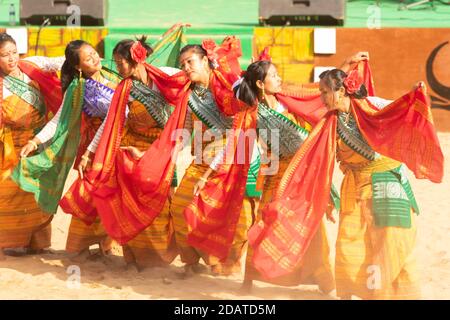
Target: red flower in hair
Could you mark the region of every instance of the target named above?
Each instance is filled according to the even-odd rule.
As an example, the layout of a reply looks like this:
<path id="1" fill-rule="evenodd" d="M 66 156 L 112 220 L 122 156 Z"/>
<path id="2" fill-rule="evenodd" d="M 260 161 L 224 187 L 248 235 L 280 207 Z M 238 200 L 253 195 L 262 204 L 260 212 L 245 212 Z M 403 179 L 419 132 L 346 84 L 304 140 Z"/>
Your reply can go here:
<path id="1" fill-rule="evenodd" d="M 362 84 L 362 80 L 360 78 L 357 70 L 351 70 L 353 71 L 349 72 L 343 83 L 346 89 L 346 92 L 351 95 L 352 94 L 359 90 Z"/>
<path id="2" fill-rule="evenodd" d="M 134 61 L 137 63 L 141 63 L 145 61 L 147 57 L 147 51 L 142 45 L 140 41 L 135 41 L 131 47 L 130 49 L 130 53 L 133 60 Z"/>
<path id="3" fill-rule="evenodd" d="M 269 47 L 265 47 L 263 51 L 261 53 L 258 59 L 258 61 L 270 61 L 272 60 L 270 55 L 269 52 Z"/>
<path id="4" fill-rule="evenodd" d="M 214 61 L 216 61 L 218 56 L 217 57 L 216 49 L 217 51 L 217 46 L 215 42 L 211 39 L 204 39 L 202 43 L 202 48 L 207 52 L 207 56 L 209 60 Z"/>

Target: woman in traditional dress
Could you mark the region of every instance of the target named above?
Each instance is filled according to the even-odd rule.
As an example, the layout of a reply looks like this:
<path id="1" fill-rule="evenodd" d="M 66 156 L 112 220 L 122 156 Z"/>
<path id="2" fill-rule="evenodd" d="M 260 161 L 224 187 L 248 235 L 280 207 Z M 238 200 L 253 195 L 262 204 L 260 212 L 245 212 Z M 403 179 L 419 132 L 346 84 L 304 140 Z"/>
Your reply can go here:
<path id="1" fill-rule="evenodd" d="M 99 147 L 104 148 L 102 152 L 97 151 L 94 163 L 98 160 L 104 168 L 83 181 L 78 181 L 70 190 L 70 198 L 74 199 L 79 207 L 83 207 L 86 212 L 92 212 L 90 201 L 86 201 L 86 196 L 92 197 L 94 203 L 101 203 L 104 210 L 99 213 L 110 234 L 123 244 L 128 242 L 149 226 L 162 211 L 166 201 L 174 170 L 175 162 L 172 158 L 174 151 L 179 149 L 180 139 L 173 139 L 173 134 L 187 127 L 185 143 L 190 140 L 190 128 L 196 126 L 191 124 L 191 113 L 209 116 L 204 118 L 208 125 L 222 132 L 232 123 L 225 116 L 233 114 L 231 85 L 238 77 L 240 70 L 237 59 L 240 54 L 240 47 L 237 40 L 230 37 L 225 40 L 222 45 L 216 48 L 218 66 L 213 66 L 207 55 L 207 51 L 200 46 L 187 46 L 181 50 L 180 61 L 184 71 L 171 76 L 148 64 L 144 64 L 148 76 L 156 85 L 166 100 L 177 107 L 160 135 L 145 153 L 132 146 L 119 150 L 116 146 L 121 143 L 120 124 L 124 117 L 127 96 L 132 84 L 131 79 L 124 79 L 121 91 L 116 91 L 116 113 L 111 113 L 108 117 Z M 182 260 L 187 263 L 186 274 L 190 274 L 195 267 L 199 266 L 200 254 L 186 244 L 187 225 L 183 217 L 181 212 L 174 220 L 176 241 L 181 252 Z M 181 192 L 172 198 L 172 207 L 179 205 Z M 79 195 L 80 183 L 85 190 L 96 190 Z M 187 197 L 192 198 L 195 181 L 191 185 Z M 106 165 L 104 157 L 109 154 L 114 156 L 108 156 Z M 187 173 L 184 178 L 193 178 Z M 179 191 L 186 182 L 182 182 Z M 197 128 L 202 132 L 207 129 Z M 191 174 L 199 177 L 196 172 Z M 215 46 L 210 43 L 210 49 Z M 73 214 L 77 213 L 67 208 Z M 125 193 L 127 197 L 120 195 Z"/>
<path id="2" fill-rule="evenodd" d="M 394 113 L 395 105 L 401 106 L 402 102 L 397 102 L 385 107 L 369 99 L 365 99 L 367 95 L 366 87 L 360 84 L 353 74 L 348 75 L 344 71 L 335 69 L 321 74 L 320 88 L 324 102 L 329 110 L 337 110 L 337 127 L 336 158 L 344 175 L 341 189 L 342 201 L 339 218 L 339 230 L 336 245 L 336 262 L 335 266 L 337 295 L 344 299 L 349 299 L 353 295 L 365 299 L 418 299 L 421 295 L 413 252 L 416 238 L 416 226 L 415 217 L 419 210 L 406 174 L 406 168 L 400 161 L 410 155 L 395 154 L 393 159 L 377 147 L 362 126 L 363 111 L 378 115 L 380 121 L 390 113 L 398 118 L 394 126 L 398 126 L 399 131 L 405 130 L 404 140 L 408 140 L 407 127 L 403 127 L 403 112 Z M 423 157 L 440 157 L 437 143 L 434 150 L 427 147 L 421 150 Z M 413 107 L 418 111 L 427 106 L 428 112 L 424 114 L 431 122 L 431 115 L 425 99 Z M 411 131 L 421 135 L 420 126 L 413 126 Z M 389 148 L 397 154 L 396 145 L 391 144 Z M 376 134 L 388 134 L 380 129 Z M 421 90 L 421 83 L 416 90 Z"/>
<path id="3" fill-rule="evenodd" d="M 191 148 L 192 154 L 195 158 L 186 170 L 185 174 L 176 192 L 172 201 L 171 211 L 174 221 L 176 240 L 182 260 L 185 264 L 185 272 L 182 277 L 190 276 L 193 272 L 202 272 L 207 271 L 199 262 L 201 257 L 213 274 L 229 275 L 241 271 L 241 258 L 245 252 L 247 237 L 246 233 L 251 224 L 258 201 L 258 197 L 246 196 L 241 210 L 236 232 L 230 252 L 226 260 L 222 261 L 217 257 L 191 245 L 188 241 L 188 232 L 189 228 L 184 213 L 186 207 L 190 206 L 196 192 L 195 186 L 211 165 L 214 169 L 217 165 L 211 162 L 218 150 L 224 146 L 226 130 L 232 128 L 232 118 L 227 116 L 218 109 L 214 100 L 213 91 L 209 88 L 211 73 L 214 68 L 208 58 L 208 53 L 202 46 L 192 45 L 183 48 L 180 54 L 180 66 L 193 83 L 193 90 L 188 102 L 189 108 L 185 127 L 194 133 Z M 212 142 L 207 135 L 212 133 L 215 138 Z"/>
<path id="4" fill-rule="evenodd" d="M 152 53 L 152 49 L 145 43 L 145 37 L 136 40 L 127 39 L 119 42 L 113 50 L 113 57 L 120 75 L 124 78 L 129 78 L 133 79 L 124 127 L 120 144 L 124 150 L 133 147 L 141 150 L 145 150 L 158 138 L 166 123 L 172 111 L 173 107 L 167 103 L 149 77 L 143 64 L 146 58 Z M 169 198 L 162 211 L 155 219 L 151 225 L 141 232 L 134 238 L 123 245 L 123 254 L 127 265 L 133 265 L 139 270 L 150 267 L 166 266 L 170 264 L 178 254 L 176 249 L 172 221 L 169 210 L 170 202 Z M 105 121 L 98 131 L 94 140 L 84 156 L 90 158 L 97 148 L 101 137 L 104 133 Z M 170 67 L 159 68 L 168 74 L 176 73 L 180 70 Z M 146 53 L 141 55 L 142 59 L 138 59 L 135 51 L 144 49 Z M 176 187 L 176 179 L 174 179 L 172 188 Z"/>
<path id="5" fill-rule="evenodd" d="M 20 60 L 15 41 L 12 37 L 5 33 L 0 33 L 0 176 L 0 258 L 4 258 L 3 253 L 4 248 L 24 248 L 29 252 L 39 252 L 51 245 L 51 224 L 52 216 L 43 211 L 36 203 L 33 194 L 21 190 L 11 179 L 11 173 L 18 162 L 21 148 L 44 126 L 47 116 L 50 112 L 55 113 L 61 102 L 61 86 L 54 70 L 59 70 L 64 59 L 58 58 L 51 59 L 40 57 L 33 57 L 26 60 Z"/>
<path id="6" fill-rule="evenodd" d="M 262 61 L 253 62 L 248 68 L 240 84 L 236 87 L 238 98 L 250 106 L 258 104 L 257 117 L 257 127 L 259 135 L 265 149 L 262 153 L 266 155 L 262 159 L 273 158 L 262 170 L 269 170 L 263 184 L 260 208 L 270 201 L 286 169 L 295 153 L 309 134 L 305 127 L 311 128 L 303 118 L 297 116 L 291 112 L 277 99 L 276 94 L 281 92 L 281 80 L 274 65 L 269 61 Z M 329 260 L 329 247 L 323 224 L 315 237 L 308 251 L 304 264 L 298 266 L 296 270 L 290 274 L 281 278 L 272 279 L 268 282 L 281 285 L 318 284 L 322 291 L 329 292 L 334 289 L 334 281 Z M 253 280 L 264 280 L 251 265 L 252 250 L 247 250 L 244 286 L 243 291 L 250 291 Z M 202 190 L 214 168 L 210 168 L 202 177 L 202 181 L 197 182 L 196 189 Z M 223 161 L 224 151 L 216 157 L 214 163 Z M 255 220 L 261 220 L 260 209 Z M 280 130 L 275 137 L 274 129 Z"/>
<path id="7" fill-rule="evenodd" d="M 56 115 L 34 139 L 22 149 L 21 155 L 25 157 L 39 144 L 47 145 L 44 151 L 36 156 L 23 159 L 12 176 L 24 190 L 34 192 L 41 207 L 47 212 L 56 213 L 57 207 L 62 194 L 66 178 L 74 160 L 80 176 L 83 177 L 84 171 L 92 161 L 92 155 L 98 142 L 94 139 L 97 131 L 107 114 L 114 91 L 120 79 L 116 74 L 102 67 L 101 59 L 95 49 L 87 43 L 81 40 L 71 41 L 66 48 L 66 60 L 63 66 L 61 74 L 63 88 L 65 95 L 63 106 Z M 98 219 L 87 226 L 81 219 L 74 217 L 71 221 L 66 247 L 66 251 L 70 253 L 77 253 L 76 260 L 83 260 L 90 255 L 89 247 L 98 243 L 103 254 L 110 252 L 112 243 Z M 161 42 L 179 26 L 175 25 L 162 36 Z M 147 46 L 150 54 L 151 49 Z"/>
<path id="8" fill-rule="evenodd" d="M 257 129 L 264 151 L 265 158 L 271 161 L 264 166 L 265 173 L 261 172 L 259 179 L 266 177 L 263 186 L 260 210 L 274 197 L 276 190 L 294 155 L 309 134 L 311 126 L 304 118 L 295 112 L 295 107 L 286 92 L 281 92 L 281 80 L 274 65 L 270 61 L 270 57 L 265 49 L 258 62 L 251 63 L 240 82 L 235 86 L 236 96 L 250 106 L 257 106 Z M 260 280 L 282 285 L 295 286 L 301 284 L 318 284 L 321 291 L 325 293 L 331 292 L 334 288 L 334 280 L 329 261 L 329 247 L 323 223 L 321 223 L 318 231 L 315 235 L 308 250 L 303 263 L 299 264 L 293 272 L 278 278 L 264 279 L 252 265 L 252 250 L 248 250 L 244 284 L 242 291 L 250 291 L 253 280 Z M 299 87 L 296 93 L 296 98 L 300 100 L 303 108 L 319 99 L 317 85 Z M 361 52 L 349 58 L 343 65 L 344 68 L 350 68 L 354 64 L 366 58 L 367 53 Z M 337 206 L 338 200 L 337 192 L 332 192 L 333 206 Z M 215 162 L 223 160 L 225 150 L 216 157 Z M 205 187 L 205 182 L 200 181 L 196 187 L 201 190 Z M 202 177 L 207 181 L 212 168 Z M 259 209 L 256 221 L 263 219 Z"/>
<path id="9" fill-rule="evenodd" d="M 66 179 L 75 159 L 75 169 L 90 160 L 82 156 L 106 115 L 118 78 L 112 73 L 102 70 L 101 59 L 96 50 L 89 44 L 82 40 L 76 40 L 69 43 L 65 50 L 65 61 L 62 67 L 61 74 L 62 87 L 64 94 L 64 100 L 62 106 L 50 122 L 31 140 L 22 148 L 21 153 L 22 159 L 15 171 L 13 176 L 22 189 L 33 192 L 41 208 L 47 212 L 55 214 L 61 197 Z M 104 253 L 110 250 L 111 243 L 99 222 L 87 227 L 81 220 L 75 218 L 71 220 L 65 251 L 71 253 L 76 253 L 80 255 L 77 259 L 85 258 L 90 254 L 89 247 L 94 244 L 99 244 Z M 31 152 L 36 150 L 39 145 L 44 145 L 44 150 L 40 154 L 28 157 Z"/>
<path id="10" fill-rule="evenodd" d="M 321 74 L 320 88 L 322 99 L 329 111 L 317 124 L 294 158 L 277 191 L 276 198 L 271 201 L 264 211 L 265 217 L 277 215 L 278 225 L 266 218 L 251 230 L 250 242 L 254 252 L 253 262 L 256 268 L 268 276 L 282 275 L 291 271 L 297 262 L 304 259 L 310 242 L 319 225 L 327 204 L 327 193 L 330 189 L 335 155 L 344 174 L 341 195 L 339 230 L 336 246 L 336 279 L 337 295 L 345 300 L 355 295 L 364 299 L 402 299 L 417 298 L 419 294 L 414 259 L 412 252 L 415 242 L 415 214 L 418 208 L 406 176 L 403 162 L 414 172 L 417 178 L 427 178 L 434 182 L 441 182 L 443 173 L 443 155 L 434 129 L 428 100 L 422 82 L 409 93 L 389 104 L 366 97 L 368 91 L 356 69 L 348 73 L 338 69 L 334 69 Z M 279 231 L 284 228 L 292 240 L 287 244 L 279 242 Z M 270 246 L 279 253 L 277 257 L 267 251 Z M 303 187 L 298 190 L 292 187 L 299 184 Z M 298 247 L 296 251 L 290 250 L 294 246 Z M 292 210 L 295 214 L 287 215 Z M 314 170 L 309 169 L 314 164 Z"/>

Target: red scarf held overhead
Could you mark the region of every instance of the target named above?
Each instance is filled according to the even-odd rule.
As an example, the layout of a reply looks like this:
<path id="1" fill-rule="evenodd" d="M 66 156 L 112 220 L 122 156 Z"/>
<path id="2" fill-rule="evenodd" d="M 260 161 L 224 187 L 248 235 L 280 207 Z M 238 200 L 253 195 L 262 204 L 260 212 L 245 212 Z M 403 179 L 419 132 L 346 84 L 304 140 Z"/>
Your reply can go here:
<path id="1" fill-rule="evenodd" d="M 303 118 L 306 121 L 314 126 L 316 124 L 323 118 L 328 111 L 326 107 L 321 100 L 319 88 L 317 83 L 315 93 L 313 88 L 301 88 L 297 92 L 289 93 L 283 92 L 276 95 L 278 101 L 287 107 L 288 111 Z M 369 96 L 374 96 L 375 94 L 374 84 L 371 69 L 367 60 L 363 60 L 355 66 L 351 71 L 356 70 L 358 71 L 359 79 L 366 87 Z"/>
<path id="2" fill-rule="evenodd" d="M 263 220 L 249 230 L 249 243 L 254 250 L 253 261 L 254 266 L 266 278 L 275 278 L 292 272 L 302 259 L 320 223 L 328 202 L 336 150 L 336 128 L 337 118 L 336 113 L 328 113 L 313 130 L 292 161 L 282 179 L 273 201 L 263 208 Z M 434 129 L 429 105 L 424 88 L 420 87 L 376 112 L 368 100 L 352 99 L 352 111 L 361 132 L 375 151 L 404 163 L 412 170 L 417 178 L 427 178 L 434 182 L 441 182 L 443 174 L 443 155 Z M 282 240 L 280 234 L 284 235 Z"/>

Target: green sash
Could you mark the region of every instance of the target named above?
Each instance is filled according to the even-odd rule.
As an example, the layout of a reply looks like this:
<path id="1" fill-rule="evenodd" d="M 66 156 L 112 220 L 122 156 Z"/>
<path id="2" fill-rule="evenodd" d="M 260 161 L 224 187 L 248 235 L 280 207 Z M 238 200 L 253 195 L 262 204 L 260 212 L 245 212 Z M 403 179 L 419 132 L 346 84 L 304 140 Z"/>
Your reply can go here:
<path id="1" fill-rule="evenodd" d="M 309 135 L 307 130 L 293 122 L 284 115 L 269 107 L 265 103 L 260 103 L 258 107 L 258 125 L 259 135 L 267 142 L 270 147 L 272 152 L 276 153 L 282 156 L 289 156 L 295 154 L 300 147 Z M 278 138 L 279 146 L 271 146 L 268 133 L 275 134 L 274 128 L 278 129 Z"/>
<path id="2" fill-rule="evenodd" d="M 344 143 L 348 146 L 354 151 L 369 160 L 373 160 L 377 159 L 381 156 L 373 150 L 368 144 L 362 135 L 360 131 L 352 114 L 345 113 L 343 112 L 339 112 L 338 117 L 337 133 Z"/>
<path id="3" fill-rule="evenodd" d="M 152 47 L 154 52 L 148 57 L 146 61 L 154 66 L 159 67 L 166 66 L 173 67 L 177 67 L 179 62 L 179 55 L 181 48 L 187 44 L 186 38 L 184 34 L 185 30 L 185 27 L 180 27 L 165 37 L 152 44 Z"/>
<path id="4" fill-rule="evenodd" d="M 81 112 L 83 103 L 84 89 L 84 80 L 79 81 L 76 77 L 67 89 L 62 109 L 61 114 L 55 134 L 50 145 L 37 155 L 21 159 L 19 163 L 14 170 L 11 177 L 23 190 L 34 193 L 37 202 L 42 210 L 50 214 L 56 213 L 59 201 L 62 194 L 67 175 L 73 164 L 79 143 L 80 139 Z"/>
<path id="5" fill-rule="evenodd" d="M 158 92 L 151 89 L 140 81 L 133 80 L 130 96 L 132 97 L 144 105 L 147 111 L 150 115 L 156 122 L 160 128 L 164 128 L 173 110 L 171 105 L 167 103 L 163 96 Z M 178 184 L 177 174 L 175 170 L 172 180 L 171 186 L 176 187 Z"/>
<path id="6" fill-rule="evenodd" d="M 396 227 L 411 228 L 411 208 L 419 215 L 419 209 L 415 198 L 405 172 L 404 166 L 402 165 L 394 169 L 383 172 L 377 172 L 372 174 L 372 187 L 373 193 L 372 206 L 375 223 L 376 226 L 381 227 L 391 226 Z"/>
<path id="7" fill-rule="evenodd" d="M 146 109 L 151 116 L 157 123 L 160 128 L 164 128 L 171 114 L 172 110 L 171 105 L 167 103 L 163 96 L 158 92 L 151 89 L 140 81 L 133 80 L 133 82 L 130 94 L 132 97 L 144 105 Z"/>
<path id="8" fill-rule="evenodd" d="M 4 86 L 10 91 L 32 106 L 42 114 L 45 114 L 46 110 L 45 103 L 41 94 L 37 89 L 28 84 L 23 81 L 16 78 L 7 75 L 4 79 Z"/>
<path id="9" fill-rule="evenodd" d="M 232 117 L 228 117 L 223 114 L 218 108 L 215 101 L 213 96 L 210 90 L 196 85 L 188 100 L 188 105 L 192 112 L 210 129 L 222 134 L 225 134 L 227 129 L 231 129 L 233 120 Z"/>
<path id="10" fill-rule="evenodd" d="M 212 129 L 219 133 L 225 134 L 226 129 L 230 129 L 232 126 L 232 118 L 224 116 L 217 107 L 212 94 L 208 89 L 196 86 L 189 98 L 188 104 L 192 112 L 210 129 Z M 260 166 L 260 158 L 258 154 L 256 159 L 250 164 L 247 183 L 246 186 L 246 196 L 251 197 L 261 197 L 261 192 L 256 190 L 256 183 Z"/>
<path id="11" fill-rule="evenodd" d="M 256 189 L 257 179 L 261 164 L 260 159 L 259 151 L 258 149 L 258 154 L 255 160 L 251 162 L 248 173 L 248 175 L 246 187 L 246 195 L 249 197 L 253 197 L 258 198 L 262 195 L 262 191 Z"/>

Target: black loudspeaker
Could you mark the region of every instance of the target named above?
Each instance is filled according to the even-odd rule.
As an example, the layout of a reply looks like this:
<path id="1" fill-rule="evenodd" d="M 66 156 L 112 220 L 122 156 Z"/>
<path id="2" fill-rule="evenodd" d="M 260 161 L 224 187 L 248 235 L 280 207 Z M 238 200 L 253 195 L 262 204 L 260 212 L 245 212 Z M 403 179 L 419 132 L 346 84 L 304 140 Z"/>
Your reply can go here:
<path id="1" fill-rule="evenodd" d="M 260 25 L 330 25 L 342 26 L 344 24 L 345 16 L 345 0 L 259 0 L 259 21 Z"/>
<path id="2" fill-rule="evenodd" d="M 22 25 L 41 25 L 47 19 L 49 19 L 51 25 L 72 26 L 101 26 L 105 25 L 107 12 L 107 0 L 20 0 L 20 20 Z"/>

